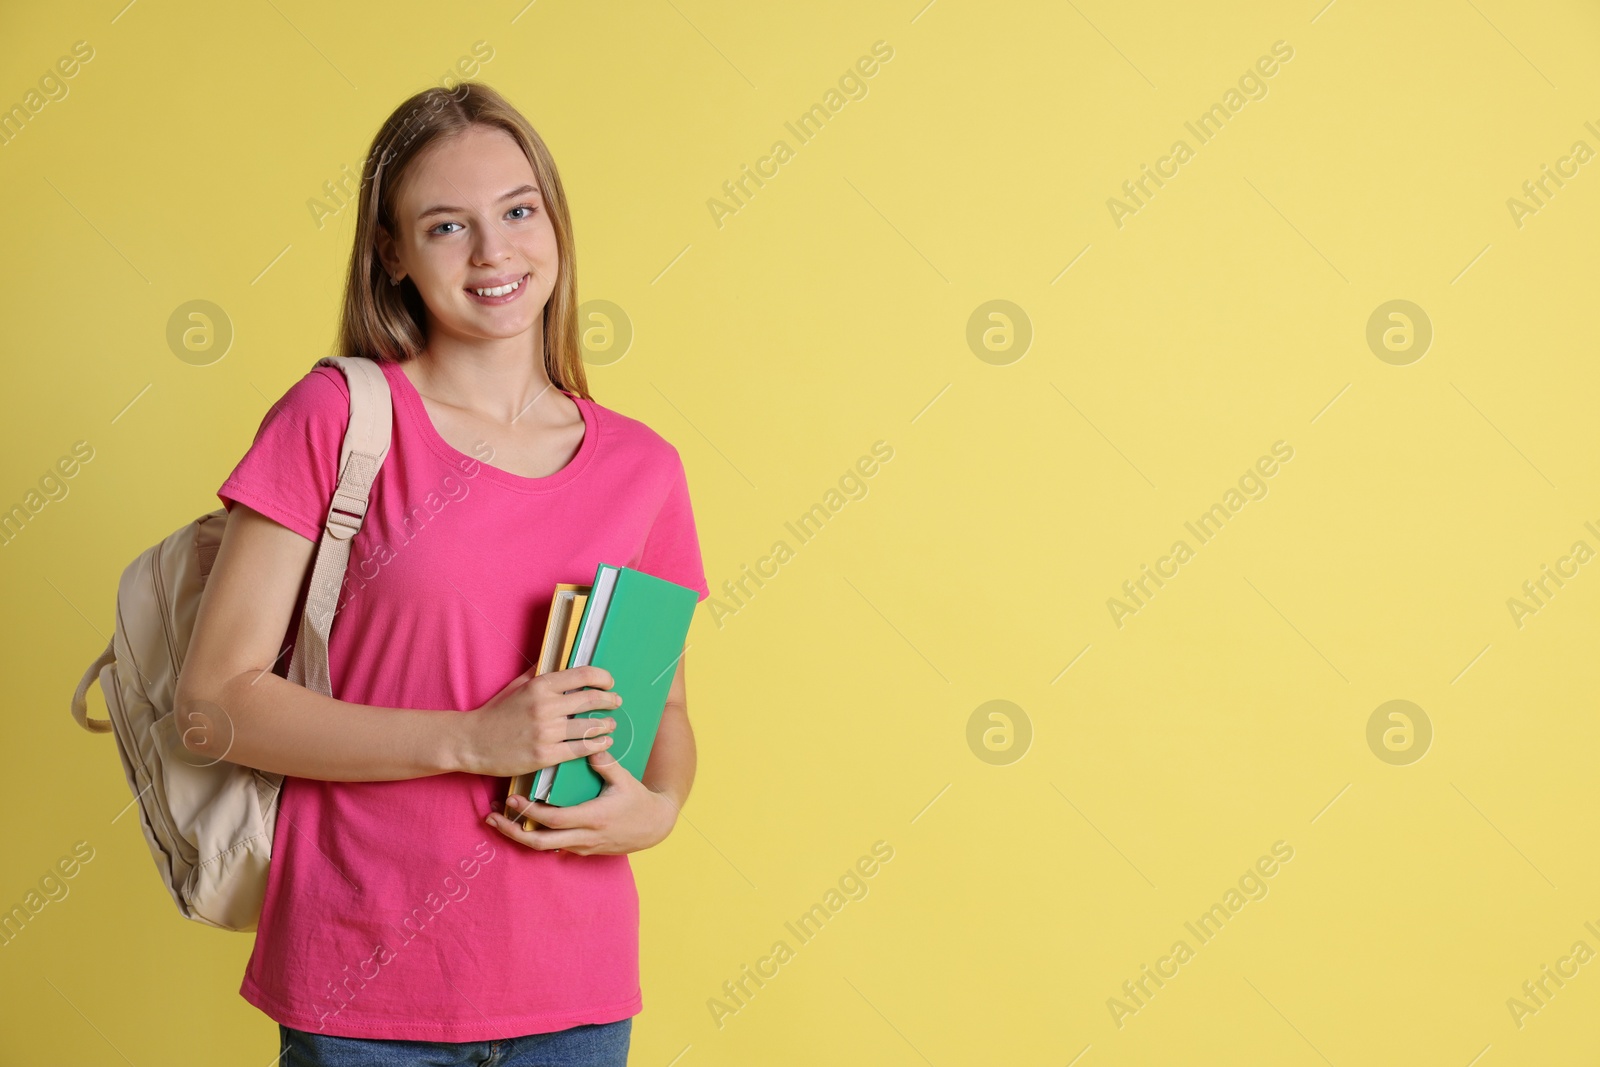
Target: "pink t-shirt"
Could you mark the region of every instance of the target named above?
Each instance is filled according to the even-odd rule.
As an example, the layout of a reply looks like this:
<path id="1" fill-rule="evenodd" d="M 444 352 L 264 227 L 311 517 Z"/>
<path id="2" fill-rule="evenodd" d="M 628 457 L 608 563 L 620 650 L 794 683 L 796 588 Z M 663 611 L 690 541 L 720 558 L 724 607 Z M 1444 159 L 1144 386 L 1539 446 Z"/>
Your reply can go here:
<path id="1" fill-rule="evenodd" d="M 638 969 L 638 899 L 628 856 L 538 852 L 508 839 L 483 822 L 509 780 L 461 772 L 402 781 L 334 782 L 287 777 L 282 790 L 264 906 L 240 994 L 280 1024 L 336 1036 L 457 1042 L 504 1038 L 630 1018 L 643 1008 Z M 453 448 L 436 431 L 415 389 L 397 364 L 381 363 L 394 400 L 393 443 L 376 481 L 365 523 L 354 541 L 328 651 L 333 694 L 341 700 L 384 707 L 463 710 L 478 708 L 534 663 L 556 583 L 588 584 L 601 561 L 635 568 L 708 594 L 684 471 L 677 449 L 643 423 L 576 396 L 586 427 L 581 446 L 567 466 L 543 479 L 518 476 Z M 334 491 L 350 392 L 341 371 L 325 366 L 309 370 L 266 414 L 250 449 L 217 492 L 225 506 L 240 502 L 315 542 Z"/>

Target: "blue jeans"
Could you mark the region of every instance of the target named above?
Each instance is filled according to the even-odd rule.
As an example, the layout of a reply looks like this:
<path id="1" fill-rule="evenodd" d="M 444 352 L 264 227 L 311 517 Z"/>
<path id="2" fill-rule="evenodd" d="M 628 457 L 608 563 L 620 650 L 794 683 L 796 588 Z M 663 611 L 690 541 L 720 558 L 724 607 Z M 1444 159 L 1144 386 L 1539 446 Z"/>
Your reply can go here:
<path id="1" fill-rule="evenodd" d="M 321 1035 L 280 1025 L 280 1056 L 273 1067 L 504 1067 L 626 1067 L 631 1035 L 631 1018 L 607 1024 L 585 1024 L 554 1032 L 498 1040 L 462 1043 L 366 1039 Z"/>

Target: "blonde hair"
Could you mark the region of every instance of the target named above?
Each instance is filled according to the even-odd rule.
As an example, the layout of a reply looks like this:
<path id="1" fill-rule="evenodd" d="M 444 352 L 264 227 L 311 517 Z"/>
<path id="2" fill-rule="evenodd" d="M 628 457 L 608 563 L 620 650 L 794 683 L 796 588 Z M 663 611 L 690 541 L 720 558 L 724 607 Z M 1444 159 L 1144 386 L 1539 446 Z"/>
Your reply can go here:
<path id="1" fill-rule="evenodd" d="M 554 159 L 530 122 L 498 93 L 483 83 L 461 82 L 452 89 L 434 87 L 415 94 L 398 106 L 383 123 L 370 146 L 361 177 L 359 205 L 339 331 L 338 355 L 406 363 L 426 347 L 426 308 L 410 278 L 392 286 L 378 253 L 377 237 L 380 226 L 395 235 L 395 194 L 417 156 L 436 141 L 461 133 L 473 125 L 502 130 L 518 143 L 533 169 L 556 239 L 559 262 L 557 278 L 543 312 L 543 366 L 553 385 L 590 400 L 578 334 L 574 237 L 568 204 Z"/>

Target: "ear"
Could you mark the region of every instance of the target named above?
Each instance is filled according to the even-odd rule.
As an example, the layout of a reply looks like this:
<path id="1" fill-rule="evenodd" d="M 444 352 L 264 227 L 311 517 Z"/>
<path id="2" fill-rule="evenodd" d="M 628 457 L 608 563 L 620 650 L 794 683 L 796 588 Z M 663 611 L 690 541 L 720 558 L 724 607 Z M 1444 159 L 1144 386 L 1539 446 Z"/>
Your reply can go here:
<path id="1" fill-rule="evenodd" d="M 384 226 L 380 223 L 375 225 L 376 249 L 380 263 L 387 275 L 392 278 L 400 269 L 393 238 Z"/>

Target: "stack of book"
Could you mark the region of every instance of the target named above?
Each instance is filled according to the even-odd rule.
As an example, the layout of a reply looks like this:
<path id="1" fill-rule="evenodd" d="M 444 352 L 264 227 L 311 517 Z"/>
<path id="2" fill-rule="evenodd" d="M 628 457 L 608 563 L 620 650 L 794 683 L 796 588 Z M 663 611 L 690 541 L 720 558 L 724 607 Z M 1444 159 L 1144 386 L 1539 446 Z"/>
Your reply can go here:
<path id="1" fill-rule="evenodd" d="M 590 586 L 561 584 L 555 587 L 537 669 L 538 674 L 588 665 L 600 666 L 612 675 L 612 691 L 623 697 L 620 707 L 579 713 L 573 717 L 612 718 L 616 721 L 610 753 L 635 777 L 642 780 L 699 596 L 694 590 L 637 570 L 601 563 Z M 511 778 L 507 794 L 567 807 L 597 797 L 605 783 L 584 756 Z M 535 830 L 536 820 L 524 814 L 522 826 Z"/>

